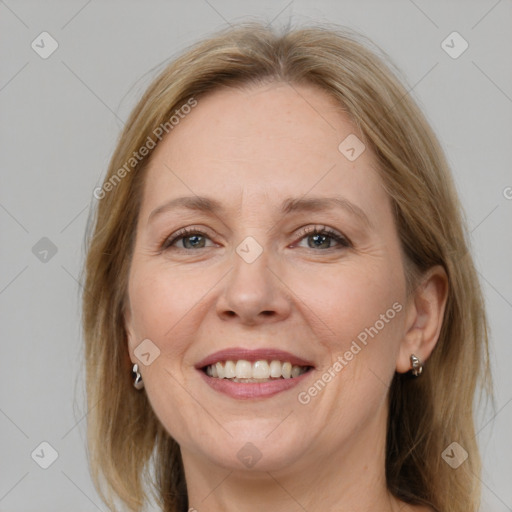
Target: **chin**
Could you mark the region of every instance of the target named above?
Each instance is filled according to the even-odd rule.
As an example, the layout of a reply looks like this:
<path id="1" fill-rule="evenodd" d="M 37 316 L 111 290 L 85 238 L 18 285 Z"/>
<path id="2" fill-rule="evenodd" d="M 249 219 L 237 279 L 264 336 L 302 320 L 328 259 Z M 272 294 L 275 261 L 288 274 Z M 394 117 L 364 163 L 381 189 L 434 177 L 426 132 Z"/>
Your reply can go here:
<path id="1" fill-rule="evenodd" d="M 217 466 L 232 471 L 252 473 L 279 471 L 288 468 L 299 460 L 303 455 L 308 445 L 303 433 L 295 431 L 290 424 L 278 426 L 280 422 L 273 419 L 241 420 L 226 424 L 226 428 L 232 435 L 227 434 L 223 429 L 212 431 L 210 436 L 206 437 L 200 432 L 196 441 L 190 438 L 187 444 L 195 454 L 201 454 L 212 463 Z"/>

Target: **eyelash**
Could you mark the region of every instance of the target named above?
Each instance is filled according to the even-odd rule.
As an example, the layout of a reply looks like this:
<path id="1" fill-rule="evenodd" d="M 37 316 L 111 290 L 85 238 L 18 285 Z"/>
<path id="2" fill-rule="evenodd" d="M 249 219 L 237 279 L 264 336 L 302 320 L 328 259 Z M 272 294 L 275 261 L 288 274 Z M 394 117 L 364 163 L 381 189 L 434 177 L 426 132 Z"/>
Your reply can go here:
<path id="1" fill-rule="evenodd" d="M 300 240 L 309 236 L 318 235 L 325 235 L 339 243 L 340 249 L 352 247 L 352 244 L 349 239 L 328 227 L 323 225 L 319 230 L 316 226 L 302 229 L 297 235 Z M 207 233 L 199 229 L 191 228 L 184 228 L 168 237 L 166 237 L 160 245 L 162 250 L 167 250 L 171 249 L 174 243 L 182 239 L 195 235 L 199 235 L 205 237 L 210 238 Z M 189 252 L 195 249 L 176 248 L 175 249 Z M 328 251 L 332 249 L 336 249 L 336 247 L 330 247 L 327 249 L 323 249 L 323 251 Z M 313 248 L 307 248 L 313 250 Z"/>

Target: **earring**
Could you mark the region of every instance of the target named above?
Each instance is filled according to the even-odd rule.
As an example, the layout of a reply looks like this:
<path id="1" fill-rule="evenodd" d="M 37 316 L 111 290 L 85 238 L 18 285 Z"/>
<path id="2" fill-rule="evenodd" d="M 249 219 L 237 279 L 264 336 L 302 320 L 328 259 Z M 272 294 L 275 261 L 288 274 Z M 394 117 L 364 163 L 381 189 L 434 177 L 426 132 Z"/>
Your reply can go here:
<path id="1" fill-rule="evenodd" d="M 135 374 L 135 379 L 133 384 L 134 386 L 137 390 L 141 390 L 144 386 L 141 375 L 138 368 L 138 364 L 134 364 L 131 372 Z"/>
<path id="2" fill-rule="evenodd" d="M 423 370 L 423 365 L 419 358 L 413 354 L 412 353 L 410 357 L 412 374 L 417 377 L 417 376 L 422 375 L 421 374 Z"/>

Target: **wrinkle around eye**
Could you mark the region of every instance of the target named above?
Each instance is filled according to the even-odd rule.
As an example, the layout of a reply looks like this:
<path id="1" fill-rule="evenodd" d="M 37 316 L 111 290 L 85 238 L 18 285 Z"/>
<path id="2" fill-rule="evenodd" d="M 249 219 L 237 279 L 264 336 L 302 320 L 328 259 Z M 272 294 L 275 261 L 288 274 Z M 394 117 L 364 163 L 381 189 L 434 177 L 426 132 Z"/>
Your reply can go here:
<path id="1" fill-rule="evenodd" d="M 330 212 L 320 214 L 302 213 L 292 214 L 288 218 L 284 218 L 279 222 L 275 222 L 263 233 L 270 239 L 281 240 L 287 244 L 292 244 L 298 248 L 309 250 L 315 252 L 336 250 L 334 246 L 346 246 L 332 234 L 336 232 L 351 245 L 358 246 L 369 245 L 370 230 L 349 218 Z M 145 230 L 144 238 L 146 247 L 154 254 L 159 254 L 173 246 L 164 247 L 165 242 L 180 231 L 184 239 L 195 234 L 207 238 L 205 247 L 189 248 L 182 247 L 183 241 L 174 241 L 181 246 L 175 248 L 179 251 L 188 252 L 210 250 L 229 244 L 234 231 L 228 224 L 216 225 L 215 220 L 208 214 L 193 212 L 188 212 L 188 214 L 179 216 L 179 224 L 176 215 L 172 215 L 173 223 L 169 222 L 169 215 L 163 214 L 153 221 Z M 326 228 L 326 235 L 335 240 L 330 248 L 306 247 L 307 237 L 313 235 L 313 229 L 316 225 L 319 232 L 323 232 L 319 227 Z M 241 243 L 246 237 L 238 236 Z"/>

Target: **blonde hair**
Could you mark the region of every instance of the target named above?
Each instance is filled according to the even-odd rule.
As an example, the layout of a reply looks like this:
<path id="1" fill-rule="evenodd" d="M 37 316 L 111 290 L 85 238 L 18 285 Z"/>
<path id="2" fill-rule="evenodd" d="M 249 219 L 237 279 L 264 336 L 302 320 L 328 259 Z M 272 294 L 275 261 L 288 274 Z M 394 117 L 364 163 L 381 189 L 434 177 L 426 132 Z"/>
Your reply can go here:
<path id="1" fill-rule="evenodd" d="M 419 275 L 434 265 L 443 265 L 449 278 L 448 298 L 440 337 L 422 376 L 414 381 L 396 373 L 389 392 L 389 414 L 386 456 L 387 487 L 395 496 L 411 504 L 423 504 L 444 512 L 470 512 L 478 510 L 480 461 L 473 419 L 475 391 L 479 382 L 490 389 L 486 316 L 478 277 L 468 248 L 465 221 L 444 153 L 426 119 L 377 49 L 369 49 L 367 40 L 338 27 L 326 26 L 287 30 L 279 34 L 256 22 L 227 29 L 195 45 L 169 65 L 152 83 L 131 114 L 112 157 L 95 215 L 84 272 L 83 314 L 88 408 L 88 443 L 93 481 L 103 500 L 115 511 L 114 500 L 120 500 L 133 511 L 141 510 L 152 493 L 164 512 L 187 511 L 186 485 L 179 447 L 156 418 L 145 393 L 134 390 L 123 315 L 127 291 L 127 281 L 146 168 L 151 152 L 127 168 L 127 161 L 156 134 L 182 105 L 222 86 L 240 86 L 272 80 L 317 85 L 339 102 L 377 158 L 382 179 L 394 207 L 396 225 L 406 259 L 406 273 L 411 291 Z M 468 458 L 456 471 L 443 460 L 442 452 L 455 440 L 470 454 Z M 120 177 L 113 187 L 106 187 L 106 183 Z"/>

